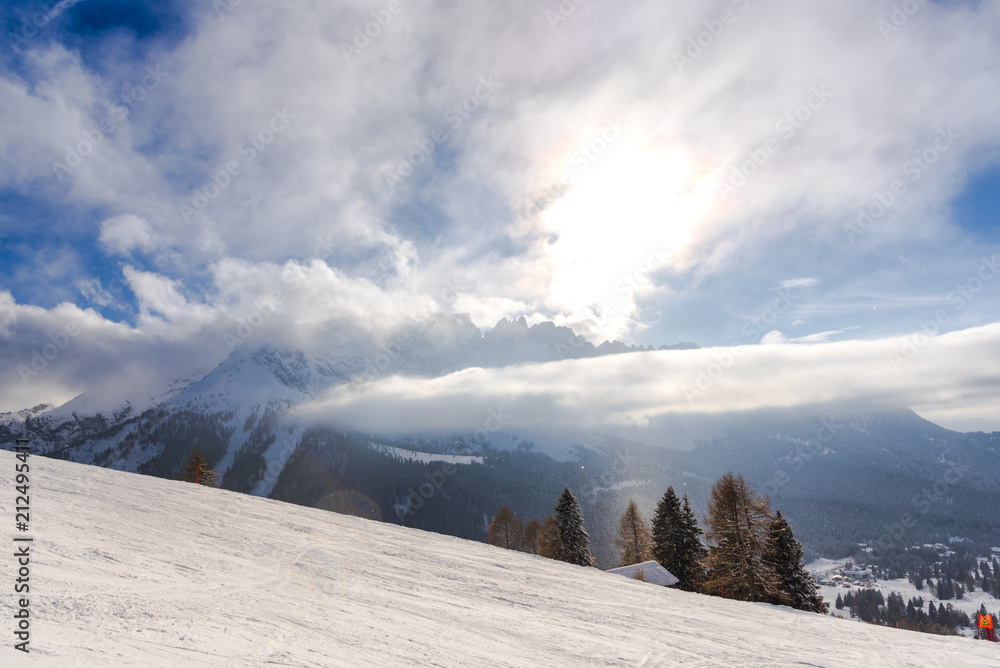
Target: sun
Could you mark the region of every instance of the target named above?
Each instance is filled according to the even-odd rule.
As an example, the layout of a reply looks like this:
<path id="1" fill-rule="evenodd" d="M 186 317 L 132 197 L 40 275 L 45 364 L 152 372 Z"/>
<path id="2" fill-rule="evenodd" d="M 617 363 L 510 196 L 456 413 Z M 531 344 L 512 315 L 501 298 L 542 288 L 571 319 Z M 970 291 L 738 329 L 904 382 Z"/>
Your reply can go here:
<path id="1" fill-rule="evenodd" d="M 635 292 L 650 288 L 649 273 L 668 264 L 688 243 L 692 229 L 702 217 L 709 190 L 697 183 L 697 163 L 680 150 L 638 145 L 623 137 L 600 155 L 591 154 L 584 169 L 562 173 L 568 188 L 563 196 L 548 206 L 540 215 L 540 223 L 554 241 L 549 248 L 554 273 L 550 296 L 556 303 L 577 309 L 597 304 L 603 312 L 609 304 L 623 316 L 635 308 Z"/>

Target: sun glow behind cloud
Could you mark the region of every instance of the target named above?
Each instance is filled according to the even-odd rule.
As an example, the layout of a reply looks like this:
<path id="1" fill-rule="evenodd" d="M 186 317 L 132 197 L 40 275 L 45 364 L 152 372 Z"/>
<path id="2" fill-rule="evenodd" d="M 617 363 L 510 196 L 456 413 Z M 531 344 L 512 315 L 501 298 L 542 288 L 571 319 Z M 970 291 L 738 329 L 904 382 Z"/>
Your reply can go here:
<path id="1" fill-rule="evenodd" d="M 691 232 L 703 215 L 710 192 L 706 185 L 695 182 L 694 163 L 679 149 L 662 149 L 654 143 L 642 144 L 626 136 L 599 155 L 576 153 L 576 160 L 585 167 L 572 179 L 569 190 L 541 213 L 541 225 L 555 240 L 548 249 L 553 268 L 550 295 L 554 302 L 571 306 L 581 314 L 604 316 L 601 323 L 588 333 L 597 338 L 623 336 L 634 325 L 635 293 L 648 292 L 655 286 L 650 273 L 666 268 L 685 247 Z"/>

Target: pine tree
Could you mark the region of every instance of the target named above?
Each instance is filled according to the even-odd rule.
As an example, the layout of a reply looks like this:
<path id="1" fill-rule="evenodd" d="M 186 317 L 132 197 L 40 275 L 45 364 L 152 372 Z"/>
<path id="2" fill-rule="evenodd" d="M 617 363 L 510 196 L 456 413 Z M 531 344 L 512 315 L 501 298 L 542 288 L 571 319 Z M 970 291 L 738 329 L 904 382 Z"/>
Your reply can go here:
<path id="1" fill-rule="evenodd" d="M 668 487 L 666 492 L 657 505 L 653 521 L 653 556 L 661 565 L 678 579 L 677 588 L 687 591 L 695 591 L 705 575 L 701 564 L 707 553 L 701 539 L 702 531 L 686 495 L 682 505 L 672 487 Z"/>
<path id="2" fill-rule="evenodd" d="M 641 515 L 634 500 L 630 500 L 627 509 L 620 519 L 620 527 L 615 544 L 624 551 L 619 566 L 623 567 L 652 560 L 652 538 L 649 529 Z"/>
<path id="3" fill-rule="evenodd" d="M 794 538 L 791 528 L 779 510 L 770 525 L 768 538 L 767 557 L 773 567 L 778 579 L 782 595 L 775 602 L 784 599 L 792 608 L 813 612 L 822 612 L 820 600 L 814 579 L 806 570 L 802 561 L 804 552 L 799 541 Z"/>
<path id="4" fill-rule="evenodd" d="M 183 477 L 184 481 L 195 483 L 210 487 L 216 487 L 218 484 L 218 475 L 213 469 L 202 451 L 198 450 L 193 450 L 188 460 L 182 464 L 184 472 Z"/>
<path id="5" fill-rule="evenodd" d="M 559 544 L 554 559 L 583 566 L 596 566 L 596 562 L 591 555 L 589 536 L 584 527 L 584 522 L 581 509 L 576 499 L 567 487 L 561 495 L 555 508 L 558 525 Z"/>
<path id="6" fill-rule="evenodd" d="M 696 513 L 691 507 L 687 494 L 683 498 L 681 513 L 682 526 L 681 539 L 681 571 L 684 577 L 682 589 L 694 591 L 700 587 L 704 581 L 706 576 L 703 564 L 709 552 L 702 541 L 703 532 L 698 521 Z"/>
<path id="7" fill-rule="evenodd" d="M 667 491 L 657 504 L 652 521 L 653 553 L 658 563 L 677 577 L 681 576 L 676 572 L 679 568 L 681 514 L 681 508 L 680 501 L 672 487 L 668 487 Z"/>
<path id="8" fill-rule="evenodd" d="M 784 600 L 783 592 L 773 567 L 765 557 L 765 553 L 771 520 L 768 498 L 757 496 L 742 476 L 730 472 L 722 476 L 712 487 L 708 504 L 706 535 L 710 542 L 708 564 L 711 574 L 706 584 L 707 592 L 713 594 L 720 591 L 724 583 L 726 597 L 744 600 Z"/>

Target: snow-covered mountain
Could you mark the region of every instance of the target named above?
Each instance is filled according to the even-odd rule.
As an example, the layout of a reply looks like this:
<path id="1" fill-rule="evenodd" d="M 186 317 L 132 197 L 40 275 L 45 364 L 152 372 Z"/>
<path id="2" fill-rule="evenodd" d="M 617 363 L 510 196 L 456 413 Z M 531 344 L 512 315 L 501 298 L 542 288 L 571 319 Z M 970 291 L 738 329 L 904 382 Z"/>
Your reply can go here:
<path id="1" fill-rule="evenodd" d="M 963 638 L 919 634 L 762 604 L 746 603 L 676 591 L 607 573 L 450 537 L 188 484 L 32 457 L 32 520 L 30 533 L 29 654 L 14 649 L 13 635 L 0 648 L 0 666 L 100 666 L 223 666 L 617 666 L 623 668 L 738 666 L 997 666 L 997 645 Z M 13 453 L 0 452 L 0 487 L 13 488 Z M 14 597 L 4 596 L 0 608 L 8 620 L 14 615 Z"/>
<path id="2" fill-rule="evenodd" d="M 483 334 L 466 315 L 443 315 L 425 321 L 400 321 L 384 339 L 342 339 L 334 326 L 314 336 L 300 348 L 273 345 L 239 346 L 218 366 L 199 378 L 162 379 L 156 386 L 109 392 L 95 387 L 58 408 L 46 405 L 0 415 L 0 447 L 10 447 L 28 423 L 38 452 L 85 463 L 168 476 L 176 475 L 181 460 L 196 442 L 216 463 L 222 476 L 233 466 L 273 469 L 288 458 L 288 433 L 301 433 L 307 425 L 288 425 L 283 417 L 291 407 L 316 399 L 335 385 L 395 375 L 435 377 L 473 366 L 492 367 L 633 352 L 643 348 L 610 341 L 596 347 L 569 329 L 549 322 L 529 326 L 523 317 L 513 321 L 504 319 Z M 237 484 L 236 489 L 267 495 L 269 488 L 256 482 L 250 486 Z M 285 439 L 275 436 L 284 429 Z M 677 344 L 684 349 L 694 344 Z"/>
<path id="3" fill-rule="evenodd" d="M 35 452 L 72 461 L 175 479 L 193 448 L 202 450 L 214 465 L 225 489 L 352 513 L 470 538 L 481 536 L 499 503 L 509 503 L 526 517 L 545 517 L 563 486 L 572 485 L 590 516 L 598 560 L 610 566 L 618 515 L 631 497 L 649 514 L 668 484 L 688 494 L 700 511 L 713 481 L 728 470 L 740 471 L 786 515 L 813 556 L 842 556 L 856 543 L 897 534 L 903 517 L 907 537 L 919 542 L 940 540 L 940 533 L 1000 542 L 997 526 L 990 519 L 1000 508 L 1000 434 L 958 434 L 924 421 L 910 411 L 841 413 L 832 408 L 675 417 L 661 424 L 664 440 L 635 440 L 626 433 L 495 431 L 486 443 L 468 433 L 392 435 L 348 433 L 291 420 L 289 410 L 322 396 L 333 387 L 397 375 L 435 377 L 473 366 L 498 367 L 511 364 L 630 353 L 640 349 L 613 342 L 595 347 L 564 327 L 505 320 L 483 334 L 467 317 L 443 316 L 426 322 L 401 322 L 387 338 L 345 340 L 331 327 L 298 347 L 269 345 L 239 346 L 215 368 L 195 378 L 169 380 L 122 395 L 94 389 L 61 406 L 44 405 L 0 416 L 0 448 L 11 449 L 27 425 Z M 439 475 L 447 456 L 459 456 L 447 493 L 417 498 Z"/>

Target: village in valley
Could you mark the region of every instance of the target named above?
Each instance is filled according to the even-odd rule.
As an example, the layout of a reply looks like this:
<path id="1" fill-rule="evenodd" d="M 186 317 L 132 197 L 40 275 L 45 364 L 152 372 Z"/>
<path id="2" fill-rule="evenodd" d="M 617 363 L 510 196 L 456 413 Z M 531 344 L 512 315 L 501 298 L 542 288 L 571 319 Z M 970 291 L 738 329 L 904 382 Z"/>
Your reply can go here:
<path id="1" fill-rule="evenodd" d="M 929 543 L 893 551 L 890 557 L 880 554 L 876 548 L 866 543 L 859 543 L 857 552 L 852 557 L 838 560 L 817 559 L 806 566 L 816 581 L 823 601 L 830 604 L 830 614 L 843 618 L 892 625 L 935 633 L 957 634 L 976 637 L 979 613 L 995 614 L 1000 608 L 1000 590 L 996 583 L 997 567 L 1000 562 L 1000 547 L 976 549 L 969 539 L 951 536 L 948 543 Z M 909 569 L 901 570 L 900 562 L 911 564 Z"/>

